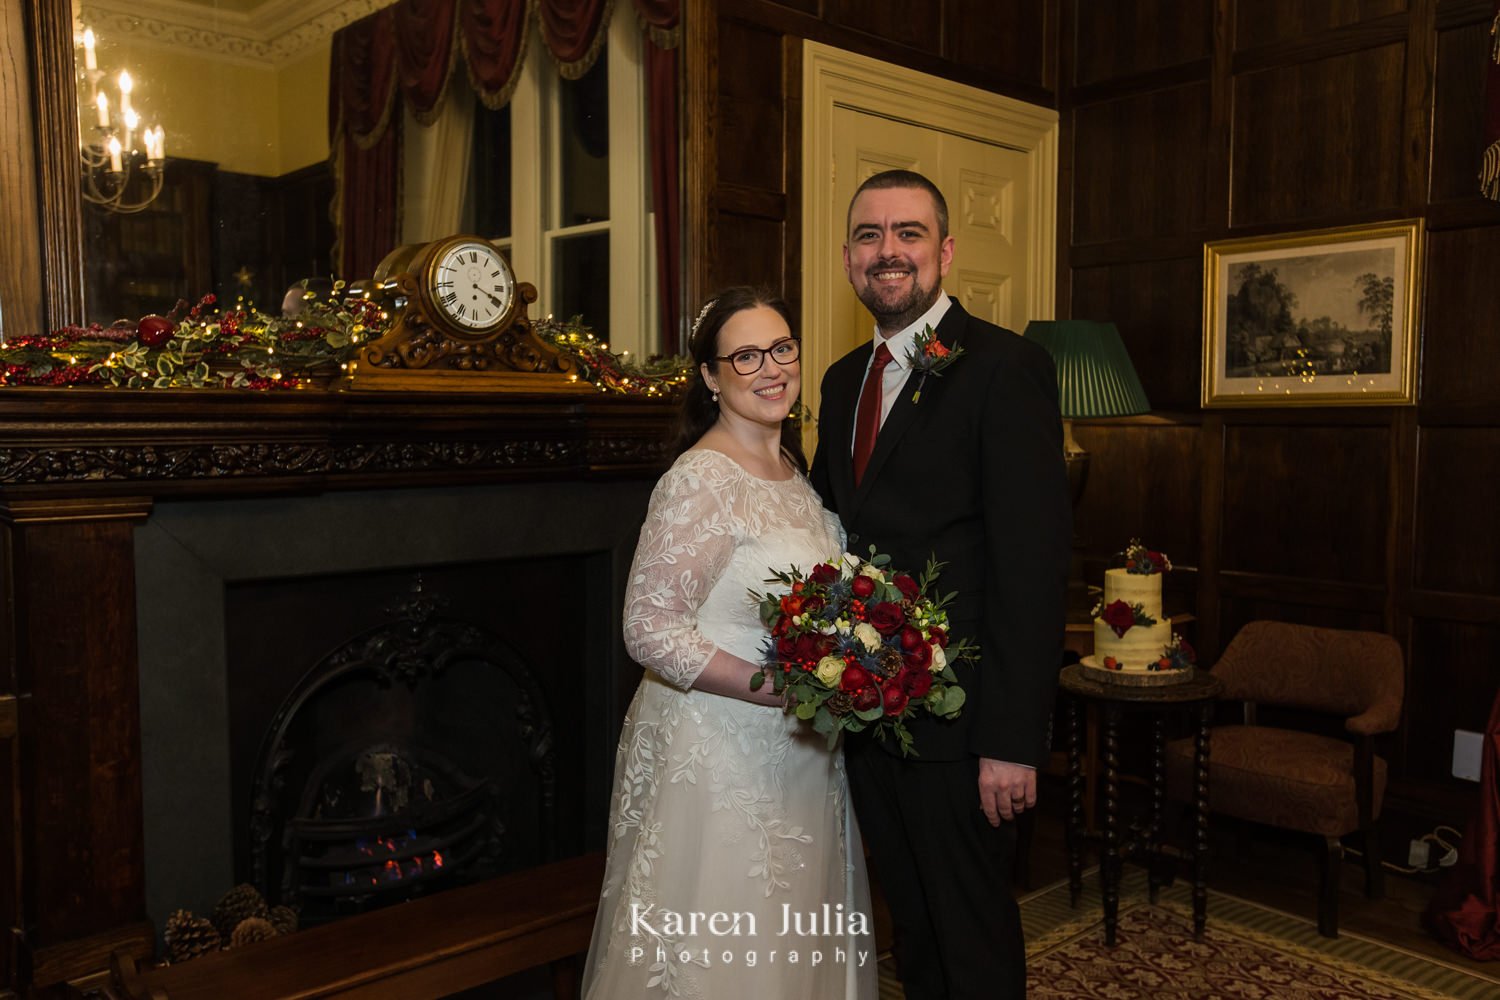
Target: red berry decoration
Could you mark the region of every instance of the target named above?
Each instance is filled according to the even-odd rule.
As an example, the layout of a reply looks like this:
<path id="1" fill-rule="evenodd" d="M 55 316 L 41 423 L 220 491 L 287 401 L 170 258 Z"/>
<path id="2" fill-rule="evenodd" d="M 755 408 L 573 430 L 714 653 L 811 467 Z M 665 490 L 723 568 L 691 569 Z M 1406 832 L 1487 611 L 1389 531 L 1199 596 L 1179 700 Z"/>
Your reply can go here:
<path id="1" fill-rule="evenodd" d="M 174 324 L 169 320 L 159 315 L 152 314 L 144 317 L 139 321 L 137 328 L 137 336 L 140 343 L 149 348 L 154 348 L 162 346 L 170 339 L 175 329 Z"/>

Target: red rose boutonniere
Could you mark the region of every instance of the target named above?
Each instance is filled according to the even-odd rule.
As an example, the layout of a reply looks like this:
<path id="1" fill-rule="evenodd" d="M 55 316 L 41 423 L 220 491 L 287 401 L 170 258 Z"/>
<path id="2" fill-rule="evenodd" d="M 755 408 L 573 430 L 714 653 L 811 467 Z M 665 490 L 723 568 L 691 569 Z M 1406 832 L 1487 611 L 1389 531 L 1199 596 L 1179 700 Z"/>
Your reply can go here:
<path id="1" fill-rule="evenodd" d="M 964 353 L 964 348 L 960 345 L 950 349 L 939 340 L 930 324 L 915 335 L 913 347 L 907 351 L 906 359 L 911 370 L 922 373 L 913 397 L 913 404 L 919 403 L 922 389 L 928 375 L 939 376 L 941 372 L 960 358 Z"/>

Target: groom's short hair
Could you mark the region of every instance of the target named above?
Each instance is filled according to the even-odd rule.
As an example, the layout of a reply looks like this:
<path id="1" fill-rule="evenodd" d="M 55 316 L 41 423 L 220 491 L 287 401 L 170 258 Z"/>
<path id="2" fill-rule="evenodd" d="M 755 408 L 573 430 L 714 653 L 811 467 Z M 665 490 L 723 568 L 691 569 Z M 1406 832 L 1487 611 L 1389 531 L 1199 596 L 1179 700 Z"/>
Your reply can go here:
<path id="1" fill-rule="evenodd" d="M 861 194 L 868 190 L 891 189 L 919 189 L 927 192 L 933 200 L 940 242 L 948 236 L 948 210 L 945 198 L 936 185 L 923 175 L 914 171 L 902 169 L 892 169 L 877 173 L 866 179 L 858 188 L 851 199 L 846 216 L 846 235 L 852 220 L 852 206 Z"/>

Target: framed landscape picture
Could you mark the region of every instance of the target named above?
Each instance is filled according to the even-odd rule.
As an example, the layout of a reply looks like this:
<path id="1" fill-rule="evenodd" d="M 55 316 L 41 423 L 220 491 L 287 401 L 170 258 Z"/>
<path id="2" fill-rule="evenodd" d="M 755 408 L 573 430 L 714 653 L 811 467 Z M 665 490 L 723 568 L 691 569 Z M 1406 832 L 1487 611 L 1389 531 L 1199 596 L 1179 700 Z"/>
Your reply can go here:
<path id="1" fill-rule="evenodd" d="M 1205 245 L 1202 405 L 1208 407 L 1271 405 L 1398 405 L 1415 403 L 1417 312 L 1423 227 L 1421 219 L 1216 242 Z"/>

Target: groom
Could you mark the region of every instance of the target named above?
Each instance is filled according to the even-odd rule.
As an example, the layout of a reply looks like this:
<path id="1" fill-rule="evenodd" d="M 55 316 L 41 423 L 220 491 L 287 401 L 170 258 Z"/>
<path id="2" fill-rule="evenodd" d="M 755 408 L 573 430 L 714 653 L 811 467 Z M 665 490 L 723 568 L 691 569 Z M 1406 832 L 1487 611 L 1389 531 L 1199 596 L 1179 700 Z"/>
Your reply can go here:
<path id="1" fill-rule="evenodd" d="M 953 1000 L 1026 996 L 1025 955 L 1019 913 L 1010 890 L 1015 818 L 1037 802 L 1036 766 L 1042 762 L 1062 650 L 1071 522 L 1055 372 L 1049 354 L 1030 341 L 970 315 L 940 289 L 955 256 L 945 199 L 931 181 L 914 172 L 892 169 L 865 180 L 850 203 L 843 257 L 847 277 L 875 321 L 875 337 L 831 366 L 822 381 L 819 443 L 811 475 L 826 504 L 839 515 L 857 555 L 873 546 L 906 572 L 921 571 L 931 555 L 946 563 L 936 589 L 957 594 L 949 609 L 951 632 L 979 643 L 980 660 L 954 667 L 969 698 L 958 719 L 947 722 L 923 716 L 909 724 L 919 757 L 902 758 L 892 745 L 859 738 L 847 741 L 848 772 L 857 815 L 893 916 L 900 975 L 908 1000 Z M 929 324 L 951 361 L 937 374 L 911 370 L 915 335 Z"/>

